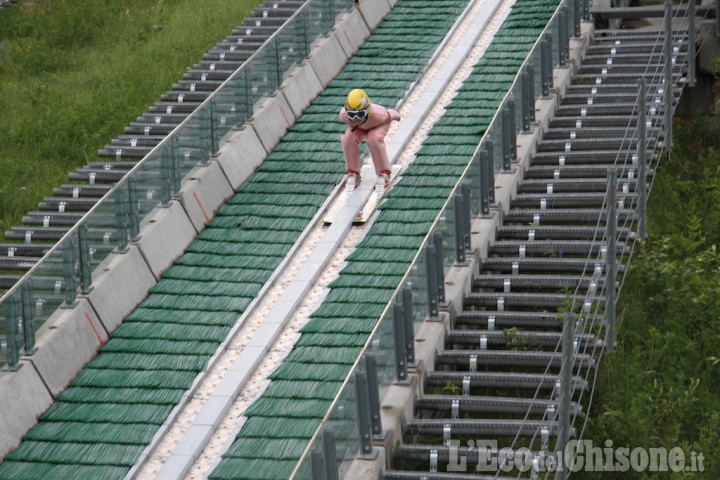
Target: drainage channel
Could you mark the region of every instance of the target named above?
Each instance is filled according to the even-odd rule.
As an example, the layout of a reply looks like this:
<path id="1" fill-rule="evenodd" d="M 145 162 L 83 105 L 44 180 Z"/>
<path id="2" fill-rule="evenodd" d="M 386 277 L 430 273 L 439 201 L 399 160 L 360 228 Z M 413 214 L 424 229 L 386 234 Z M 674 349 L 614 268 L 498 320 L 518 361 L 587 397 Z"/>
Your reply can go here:
<path id="1" fill-rule="evenodd" d="M 472 290 L 464 296 L 462 308 L 450 321 L 443 347 L 435 352 L 434 369 L 425 373 L 413 406 L 413 417 L 403 422 L 402 444 L 394 447 L 383 479 L 500 479 L 543 475 L 537 459 L 553 455 L 559 436 L 563 320 L 569 316 L 574 325 L 570 404 L 571 438 L 581 437 L 580 415 L 588 409 L 597 362 L 613 341 L 601 324 L 609 290 L 616 291 L 618 284 L 612 272 L 622 275 L 637 236 L 638 217 L 637 206 L 642 182 L 651 183 L 664 135 L 663 78 L 662 32 L 598 31 L 519 183 L 502 222 L 472 278 Z M 640 77 L 647 77 L 647 177 L 639 177 L 637 130 L 638 82 Z M 676 106 L 682 89 L 687 39 L 677 34 L 673 76 L 673 101 Z M 610 202 L 617 216 L 615 241 L 609 241 L 607 234 Z M 512 463 L 521 449 L 530 463 Z M 616 171 L 616 190 L 608 187 L 612 182 L 608 170 Z M 621 263 L 609 261 L 611 244 Z M 617 193 L 609 202 L 608 191 Z"/>
<path id="2" fill-rule="evenodd" d="M 22 219 L 22 225 L 16 226 L 5 232 L 6 243 L 0 243 L 0 269 L 12 272 L 0 276 L 0 290 L 9 289 L 46 254 L 57 241 L 120 180 L 143 158 L 183 121 L 226 80 L 292 16 L 308 0 L 267 0 L 259 5 L 231 34 L 204 55 L 203 60 L 189 68 L 181 80 L 146 112 L 125 128 L 125 132 L 98 151 L 98 159 L 69 174 L 69 182 L 53 189 L 53 194 L 38 204 L 38 209 L 27 213 Z M 89 235 L 98 234 L 101 240 L 103 233 L 90 230 Z M 192 164 L 181 165 L 186 171 Z"/>
<path id="3" fill-rule="evenodd" d="M 148 448 L 142 462 L 128 474 L 128 478 L 151 479 L 204 478 L 233 440 L 243 423 L 242 413 L 267 386 L 267 376 L 291 349 L 299 330 L 323 299 L 329 284 L 338 274 L 353 246 L 361 240 L 367 228 L 351 228 L 351 221 L 362 202 L 372 191 L 374 181 L 370 165 L 365 165 L 362 183 L 331 227 L 322 227 L 320 211 L 313 222 L 314 226 L 293 250 L 292 257 L 280 269 L 281 273 L 274 286 L 266 291 L 237 324 L 243 326 L 232 334 L 224 354 L 211 362 L 213 366 L 199 383 L 196 392 L 178 414 L 176 425 L 168 425 L 167 432 Z M 513 2 L 498 0 L 475 0 L 469 3 L 436 52 L 423 77 L 415 84 L 399 107 L 404 120 L 392 126 L 386 141 L 391 162 L 406 166 L 422 143 L 422 139 L 461 84 L 508 13 Z M 261 346 L 258 342 L 260 337 L 270 337 Z M 338 187 L 329 200 L 341 192 Z"/>

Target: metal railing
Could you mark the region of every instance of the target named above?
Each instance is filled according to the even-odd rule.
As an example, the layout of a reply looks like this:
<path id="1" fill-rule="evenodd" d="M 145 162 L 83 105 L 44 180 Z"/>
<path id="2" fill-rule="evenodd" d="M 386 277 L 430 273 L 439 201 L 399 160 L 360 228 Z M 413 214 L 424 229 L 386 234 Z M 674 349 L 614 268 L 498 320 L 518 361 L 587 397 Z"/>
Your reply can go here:
<path id="1" fill-rule="evenodd" d="M 273 94 L 282 83 L 288 71 L 307 57 L 316 41 L 334 26 L 337 16 L 353 7 L 354 0 L 308 0 L 240 67 L 161 142 L 141 160 L 95 205 L 9 290 L 0 297 L 0 369 L 7 372 L 21 368 L 20 356 L 34 353 L 37 338 L 47 330 L 49 320 L 59 310 L 76 304 L 78 294 L 89 292 L 102 264 L 111 254 L 123 252 L 131 241 L 137 240 L 144 225 L 179 192 L 184 179 L 193 169 L 206 163 L 217 154 L 225 138 L 253 116 L 262 99 Z"/>

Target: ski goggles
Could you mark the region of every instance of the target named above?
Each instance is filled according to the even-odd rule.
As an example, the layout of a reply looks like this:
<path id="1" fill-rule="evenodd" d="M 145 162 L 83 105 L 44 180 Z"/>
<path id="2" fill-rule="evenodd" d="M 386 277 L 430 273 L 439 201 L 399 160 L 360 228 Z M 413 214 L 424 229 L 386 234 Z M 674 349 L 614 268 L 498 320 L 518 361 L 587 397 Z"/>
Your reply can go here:
<path id="1" fill-rule="evenodd" d="M 360 110 L 358 111 L 346 111 L 348 118 L 353 120 L 358 119 L 362 119 L 366 117 L 368 113 L 368 110 Z"/>

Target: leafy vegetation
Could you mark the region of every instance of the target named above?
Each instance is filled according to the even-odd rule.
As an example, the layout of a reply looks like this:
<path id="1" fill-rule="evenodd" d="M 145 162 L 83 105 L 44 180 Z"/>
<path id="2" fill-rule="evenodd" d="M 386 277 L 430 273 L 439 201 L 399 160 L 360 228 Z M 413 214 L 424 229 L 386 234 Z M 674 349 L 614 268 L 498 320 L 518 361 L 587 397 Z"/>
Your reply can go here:
<path id="1" fill-rule="evenodd" d="M 621 474 L 610 472 L 573 474 L 573 478 L 586 479 L 716 479 L 720 477 L 720 341 L 720 208 L 720 118 L 699 120 L 694 123 L 676 122 L 674 151 L 660 163 L 649 203 L 648 243 L 638 246 L 625 280 L 618 306 L 617 352 L 604 357 L 599 373 L 595 400 L 585 437 L 604 447 L 605 440 L 612 440 L 614 448 L 682 447 L 690 463 L 691 451 L 703 455 L 705 472 L 636 472 L 632 470 Z"/>
<path id="2" fill-rule="evenodd" d="M 0 13 L 0 172 L 0 228 L 3 232 L 20 221 L 27 211 L 35 209 L 44 196 L 52 195 L 52 188 L 68 181 L 68 173 L 98 158 L 95 152 L 116 137 L 179 79 L 188 67 L 201 60 L 203 54 L 226 37 L 261 0 L 127 0 L 120 2 L 105 0 L 26 0 Z"/>

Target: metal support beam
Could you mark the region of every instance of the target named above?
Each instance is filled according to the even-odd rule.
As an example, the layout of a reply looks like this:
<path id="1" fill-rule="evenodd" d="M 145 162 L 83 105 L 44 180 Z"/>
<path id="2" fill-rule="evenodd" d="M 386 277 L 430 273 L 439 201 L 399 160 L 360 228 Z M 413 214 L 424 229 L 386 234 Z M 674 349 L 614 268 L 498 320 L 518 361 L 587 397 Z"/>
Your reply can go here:
<path id="1" fill-rule="evenodd" d="M 564 454 L 569 441 L 571 425 L 570 421 L 571 411 L 570 412 L 572 393 L 572 374 L 574 359 L 574 346 L 573 344 L 575 332 L 575 314 L 571 312 L 564 313 L 564 322 L 562 336 L 562 360 L 560 376 L 560 404 L 558 413 L 559 417 L 559 425 L 558 438 L 556 448 L 556 452 L 562 452 L 565 459 Z M 555 480 L 565 480 L 567 477 L 567 469 L 563 468 L 556 471 Z"/>
<path id="2" fill-rule="evenodd" d="M 407 364 L 406 336 L 405 333 L 405 322 L 402 305 L 396 303 L 392 305 L 393 333 L 395 360 L 396 380 L 400 382 L 404 382 L 408 379 Z"/>
<path id="3" fill-rule="evenodd" d="M 567 47 L 569 43 L 567 12 L 567 7 L 564 6 L 560 8 L 558 15 L 559 39 L 558 50 L 558 62 L 560 67 L 567 67 Z"/>
<path id="4" fill-rule="evenodd" d="M 63 279 L 62 286 L 64 297 L 64 302 L 66 306 L 71 306 L 75 303 L 77 292 L 77 288 L 74 275 L 75 271 L 74 239 L 75 239 L 78 233 L 74 233 L 70 237 L 66 239 L 63 245 Z"/>
<path id="5" fill-rule="evenodd" d="M 485 147 L 487 151 L 488 155 L 488 160 L 486 172 L 486 178 L 488 190 L 488 200 L 491 206 L 495 203 L 495 187 L 494 146 L 494 141 L 488 139 L 485 143 Z"/>
<path id="6" fill-rule="evenodd" d="M 673 96 L 674 85 L 673 84 L 673 70 L 672 59 L 673 55 L 672 38 L 672 4 L 671 0 L 666 0 L 665 5 L 664 30 L 665 36 L 665 45 L 664 49 L 665 59 L 665 93 L 664 97 L 665 107 L 665 113 L 664 117 L 665 127 L 665 134 L 664 147 L 666 151 L 671 152 L 673 147 L 672 134 Z"/>
<path id="7" fill-rule="evenodd" d="M 6 364 L 2 370 L 16 371 L 20 368 L 19 360 L 21 344 L 18 333 L 18 306 L 16 294 L 12 294 L 6 299 L 5 306 L 5 320 L 4 324 L 5 332 L 6 348 L 5 352 Z"/>
<path id="8" fill-rule="evenodd" d="M 528 109 L 528 116 L 530 124 L 534 123 L 536 121 L 535 110 L 535 102 L 536 98 L 535 91 L 535 68 L 533 64 L 528 64 L 526 68 L 527 73 L 529 78 L 528 87 L 528 98 L 529 102 Z"/>
<path id="9" fill-rule="evenodd" d="M 366 372 L 356 371 L 354 375 L 355 383 L 355 394 L 358 428 L 358 438 L 360 446 L 360 455 L 371 455 L 373 450 L 369 402 L 368 387 L 368 380 Z"/>
<path id="10" fill-rule="evenodd" d="M 638 127 L 637 149 L 638 161 L 638 173 L 636 193 L 638 197 L 638 235 L 641 242 L 647 241 L 647 226 L 646 203 L 647 199 L 646 188 L 646 174 L 647 157 L 646 153 L 647 137 L 646 131 L 647 127 L 646 123 L 647 101 L 647 88 L 646 81 L 644 78 L 639 81 L 639 104 L 638 108 L 639 112 Z"/>
<path id="11" fill-rule="evenodd" d="M 478 165 L 480 181 L 480 214 L 484 216 L 489 214 L 489 208 L 490 204 L 489 199 L 489 186 L 486 179 L 487 171 L 487 163 L 489 162 L 487 150 L 481 149 L 479 152 L 479 160 Z"/>
<path id="12" fill-rule="evenodd" d="M 382 432 L 382 428 L 380 410 L 379 381 L 378 379 L 376 359 L 373 354 L 366 354 L 364 358 L 365 370 L 367 374 L 368 382 L 368 389 L 371 425 L 373 435 L 380 435 Z"/>
<path id="13" fill-rule="evenodd" d="M 696 57 L 696 34 L 695 11 L 695 1 L 693 0 L 689 2 L 688 16 L 689 26 L 688 24 L 689 41 L 688 60 L 689 64 L 688 81 L 688 87 L 695 87 L 696 83 L 696 68 L 697 64 Z"/>
<path id="14" fill-rule="evenodd" d="M 508 106 L 502 108 L 502 135 L 503 171 L 507 171 L 511 170 L 511 133 L 510 110 Z"/>
<path id="15" fill-rule="evenodd" d="M 32 289 L 31 280 L 28 280 L 21 285 L 22 319 L 22 325 L 24 344 L 24 355 L 31 355 L 38 349 L 35 347 L 36 335 L 36 330 L 34 320 L 35 310 L 34 310 Z"/>
<path id="16" fill-rule="evenodd" d="M 402 290 L 401 299 L 403 310 L 403 314 L 405 326 L 407 360 L 408 364 L 415 364 L 416 360 L 415 356 L 414 339 L 414 322 L 412 298 L 412 289 L 406 286 Z"/>
<path id="17" fill-rule="evenodd" d="M 324 466 L 325 480 L 339 480 L 339 472 L 337 460 L 337 454 L 335 436 L 334 430 L 330 428 L 325 428 L 322 433 L 322 447 L 324 462 Z"/>
<path id="18" fill-rule="evenodd" d="M 437 268 L 436 253 L 434 245 L 429 244 L 425 246 L 426 254 L 426 275 L 428 299 L 428 314 L 431 319 L 437 319 L 439 315 L 438 302 Z"/>
<path id="19" fill-rule="evenodd" d="M 514 100 L 510 99 L 508 102 L 508 106 L 510 113 L 510 162 L 517 162 L 517 135 L 518 131 L 516 123 L 516 106 Z"/>
<path id="20" fill-rule="evenodd" d="M 466 253 L 464 237 L 466 228 L 465 225 L 465 200 L 462 194 L 456 193 L 454 197 L 454 213 L 455 235 L 455 258 L 457 263 L 462 264 L 466 263 Z"/>
<path id="21" fill-rule="evenodd" d="M 521 104 L 521 110 L 522 132 L 528 132 L 530 129 L 530 120 L 529 116 L 530 106 L 530 98 L 529 88 L 530 80 L 527 68 L 524 68 L 520 75 Z"/>
<path id="22" fill-rule="evenodd" d="M 547 38 L 543 38 L 540 43 L 541 69 L 541 98 L 548 98 L 550 87 L 548 77 L 549 77 L 548 72 L 552 70 L 551 59 L 551 48 Z"/>
<path id="23" fill-rule="evenodd" d="M 605 287 L 606 293 L 605 316 L 605 321 L 607 345 L 606 348 L 609 353 L 615 351 L 615 330 L 616 290 L 616 264 L 617 260 L 616 255 L 617 219 L 616 207 L 617 189 L 617 172 L 613 169 L 609 169 L 608 174 L 606 236 L 607 245 L 606 262 L 606 274 Z"/>
<path id="24" fill-rule="evenodd" d="M 325 480 L 325 470 L 324 465 L 325 465 L 323 452 L 319 449 L 312 449 L 310 452 L 310 480 Z"/>
<path id="25" fill-rule="evenodd" d="M 444 254 L 443 256 L 444 248 L 444 238 L 442 232 L 433 232 L 432 239 L 436 254 L 435 256 L 436 262 L 436 271 L 435 269 L 437 286 L 437 299 L 438 305 L 444 304 L 446 301 L 445 289 L 444 284 L 445 286 Z"/>
<path id="26" fill-rule="evenodd" d="M 87 223 L 81 224 L 78 229 L 78 236 L 80 279 L 81 291 L 84 293 L 88 293 L 92 288 L 91 286 L 92 282 L 90 252 L 90 247 L 88 237 L 88 229 Z"/>

